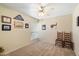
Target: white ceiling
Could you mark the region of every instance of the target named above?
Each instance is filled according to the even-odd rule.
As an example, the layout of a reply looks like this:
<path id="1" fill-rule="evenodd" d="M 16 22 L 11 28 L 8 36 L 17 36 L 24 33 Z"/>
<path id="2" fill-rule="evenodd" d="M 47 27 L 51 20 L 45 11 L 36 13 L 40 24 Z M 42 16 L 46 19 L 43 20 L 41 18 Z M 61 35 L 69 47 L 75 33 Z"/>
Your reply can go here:
<path id="1" fill-rule="evenodd" d="M 9 7 L 19 11 L 27 14 L 35 18 L 42 19 L 49 18 L 50 17 L 63 16 L 61 15 L 72 14 L 74 10 L 74 8 L 75 8 L 77 4 L 75 3 L 50 3 L 46 4 L 46 6 L 47 14 L 43 16 L 39 16 L 39 12 L 38 12 L 40 5 L 40 3 L 5 3 L 1 5 L 5 5 Z"/>

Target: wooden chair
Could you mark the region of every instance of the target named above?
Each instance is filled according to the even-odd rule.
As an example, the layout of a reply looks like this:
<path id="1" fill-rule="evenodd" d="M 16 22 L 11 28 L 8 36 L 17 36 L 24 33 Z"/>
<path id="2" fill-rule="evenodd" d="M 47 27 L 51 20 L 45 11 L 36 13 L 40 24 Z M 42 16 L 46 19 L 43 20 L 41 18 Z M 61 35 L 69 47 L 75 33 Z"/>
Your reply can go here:
<path id="1" fill-rule="evenodd" d="M 64 48 L 68 48 L 73 50 L 73 42 L 66 41 L 62 42 L 64 43 Z"/>
<path id="2" fill-rule="evenodd" d="M 62 47 L 63 41 L 63 32 L 57 32 L 57 38 L 55 42 L 55 46 L 57 46 Z"/>
<path id="3" fill-rule="evenodd" d="M 72 35 L 70 31 L 70 33 L 65 33 L 64 31 L 64 36 L 63 47 L 66 48 L 73 49 Z"/>

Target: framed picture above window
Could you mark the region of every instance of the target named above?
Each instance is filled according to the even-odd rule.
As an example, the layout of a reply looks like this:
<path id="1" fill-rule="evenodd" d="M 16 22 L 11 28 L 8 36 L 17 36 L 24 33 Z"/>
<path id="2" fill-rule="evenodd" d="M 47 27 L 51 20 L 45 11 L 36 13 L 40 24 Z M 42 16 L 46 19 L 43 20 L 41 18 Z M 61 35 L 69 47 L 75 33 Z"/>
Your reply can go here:
<path id="1" fill-rule="evenodd" d="M 2 24 L 2 31 L 11 31 L 11 25 Z"/>
<path id="2" fill-rule="evenodd" d="M 25 28 L 29 28 L 29 24 L 27 23 L 25 23 Z"/>
<path id="3" fill-rule="evenodd" d="M 42 25 L 42 30 L 46 30 L 46 25 Z"/>
<path id="4" fill-rule="evenodd" d="M 2 23 L 7 23 L 11 24 L 11 17 L 5 16 L 1 16 Z"/>

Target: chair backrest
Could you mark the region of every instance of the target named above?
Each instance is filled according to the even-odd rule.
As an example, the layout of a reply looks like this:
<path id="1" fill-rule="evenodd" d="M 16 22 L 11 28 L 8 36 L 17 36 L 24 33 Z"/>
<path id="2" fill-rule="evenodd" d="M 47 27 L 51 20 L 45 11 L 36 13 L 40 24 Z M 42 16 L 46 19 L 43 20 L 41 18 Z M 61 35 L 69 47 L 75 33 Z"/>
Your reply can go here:
<path id="1" fill-rule="evenodd" d="M 62 40 L 63 40 L 63 32 L 57 32 L 57 39 Z"/>
<path id="2" fill-rule="evenodd" d="M 71 32 L 69 33 L 65 33 L 64 31 L 64 41 L 71 41 L 72 39 L 72 33 Z"/>

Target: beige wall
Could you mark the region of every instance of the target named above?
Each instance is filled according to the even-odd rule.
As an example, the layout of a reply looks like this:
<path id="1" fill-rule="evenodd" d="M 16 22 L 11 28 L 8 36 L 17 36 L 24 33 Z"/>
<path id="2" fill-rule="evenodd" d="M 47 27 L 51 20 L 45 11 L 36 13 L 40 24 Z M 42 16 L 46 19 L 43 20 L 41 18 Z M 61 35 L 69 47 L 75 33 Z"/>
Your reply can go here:
<path id="1" fill-rule="evenodd" d="M 13 24 L 15 23 L 13 23 L 14 19 L 12 19 L 12 25 L 11 23 L 12 27 L 12 30 L 10 31 L 5 31 L 7 32 L 0 30 L 0 46 L 2 46 L 5 50 L 4 54 L 5 52 L 5 54 L 17 49 L 25 46 L 31 43 L 31 36 L 32 30 L 31 25 L 32 25 L 34 21 L 32 20 L 36 20 L 28 16 L 14 10 L 8 8 L 4 6 L 0 6 L 0 21 L 1 21 L 1 15 L 3 15 L 8 16 L 13 18 L 14 17 L 19 14 L 21 14 L 23 17 L 25 21 L 23 22 L 26 23 L 28 22 L 30 24 L 30 28 L 28 29 L 15 29 Z M 54 18 L 44 19 L 39 22 L 35 28 L 35 32 L 38 32 L 39 36 L 38 34 L 38 37 L 46 42 L 52 43 L 55 44 L 55 41 L 57 37 L 56 38 L 57 34 L 56 35 L 57 31 L 64 31 L 68 32 L 72 30 L 72 25 L 71 27 L 72 21 L 72 15 L 66 15 L 64 16 L 56 17 Z M 45 30 L 41 30 L 41 25 L 44 25 L 42 24 L 46 24 L 47 29 Z M 57 22 L 58 23 L 57 27 L 51 28 L 50 27 L 51 24 L 55 24 Z M 0 29 L 2 24 L 1 22 L 0 22 Z"/>
<path id="2" fill-rule="evenodd" d="M 57 19 L 58 27 L 58 31 L 71 32 L 72 30 L 72 15 L 70 14 L 68 15 L 67 15 L 56 18 Z"/>
<path id="3" fill-rule="evenodd" d="M 79 26 L 77 26 L 77 16 L 79 16 L 79 4 L 75 9 L 73 15 L 73 25 L 72 23 L 73 29 L 73 34 L 74 46 L 75 51 L 76 55 L 78 55 L 79 57 Z"/>
<path id="4" fill-rule="evenodd" d="M 16 11 L 4 6 L 0 6 L 0 47 L 3 47 L 5 50 L 4 54 L 5 52 L 5 54 L 17 49 L 25 46 L 29 44 L 30 44 L 31 38 L 30 40 L 31 36 L 31 32 L 32 28 L 31 30 L 31 24 L 34 19 L 17 11 Z M 22 16 L 24 19 L 23 23 L 29 23 L 30 24 L 30 28 L 28 29 L 22 28 L 24 29 L 15 29 L 13 24 L 14 24 L 13 20 L 14 22 L 14 19 L 12 19 L 12 25 L 11 23 L 12 27 L 12 30 L 10 31 L 2 31 L 1 28 L 2 23 L 1 22 L 1 17 L 2 15 L 12 17 L 12 18 L 18 15 L 18 14 L 22 15 Z"/>
<path id="5" fill-rule="evenodd" d="M 72 30 L 72 15 L 70 14 L 68 15 L 66 15 L 53 18 L 46 19 L 42 19 L 39 24 L 40 27 L 38 28 L 39 30 L 38 29 L 40 39 L 41 39 L 47 42 L 55 44 L 55 41 L 57 37 L 57 31 L 62 32 L 60 31 L 71 32 Z M 44 25 L 42 24 L 46 24 L 47 29 L 45 30 L 41 30 L 41 25 Z M 50 27 L 51 24 L 56 24 L 57 21 L 57 27 L 51 28 Z"/>

